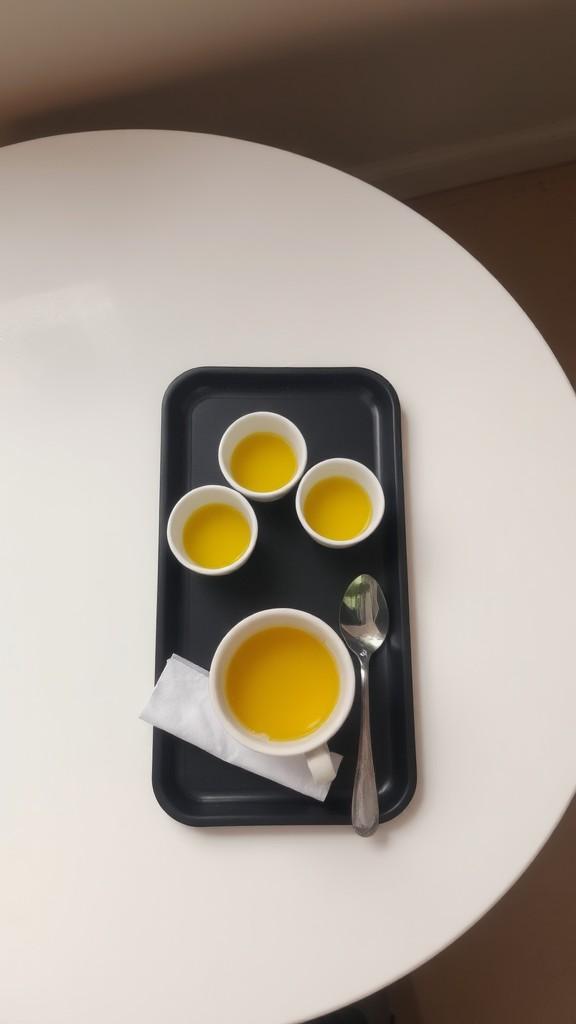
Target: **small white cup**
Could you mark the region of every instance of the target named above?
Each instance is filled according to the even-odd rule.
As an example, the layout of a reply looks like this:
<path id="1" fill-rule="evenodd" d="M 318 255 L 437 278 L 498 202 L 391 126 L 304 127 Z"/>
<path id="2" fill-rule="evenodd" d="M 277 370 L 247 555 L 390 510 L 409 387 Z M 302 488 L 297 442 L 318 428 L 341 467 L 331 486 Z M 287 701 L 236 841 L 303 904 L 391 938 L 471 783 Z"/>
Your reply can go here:
<path id="1" fill-rule="evenodd" d="M 172 509 L 167 523 L 167 538 L 171 551 L 181 564 L 190 570 L 203 575 L 220 576 L 228 574 L 238 569 L 248 560 L 255 546 L 258 533 L 258 525 L 255 513 L 247 500 L 235 491 L 221 485 L 207 485 L 193 489 L 182 496 Z M 183 544 L 183 532 L 185 524 L 189 517 L 202 506 L 213 503 L 226 504 L 238 509 L 247 521 L 250 528 L 250 538 L 248 546 L 241 556 L 234 562 L 219 568 L 209 568 L 198 565 L 189 558 Z"/>
<path id="2" fill-rule="evenodd" d="M 226 430 L 221 439 L 218 452 L 218 457 L 220 468 L 225 478 L 231 486 L 253 501 L 267 502 L 276 500 L 286 495 L 301 477 L 307 463 L 307 447 L 302 433 L 292 421 L 279 414 L 262 411 L 258 411 L 244 415 L 232 423 Z M 287 441 L 294 452 L 297 464 L 296 470 L 290 481 L 282 487 L 270 492 L 253 491 L 242 486 L 236 481 L 231 472 L 231 462 L 233 452 L 238 443 L 251 434 L 262 432 L 275 433 Z"/>
<path id="3" fill-rule="evenodd" d="M 209 684 L 212 703 L 223 726 L 233 738 L 245 746 L 261 753 L 277 756 L 305 755 L 313 778 L 319 783 L 332 781 L 335 773 L 327 743 L 343 724 L 349 713 L 353 702 L 355 690 L 355 677 L 353 665 L 347 648 L 340 638 L 328 625 L 318 618 L 305 612 L 293 609 L 279 608 L 258 612 L 242 620 L 227 633 L 220 643 L 214 655 L 210 669 Z M 301 739 L 286 741 L 273 741 L 245 729 L 230 709 L 225 692 L 226 676 L 231 659 L 240 646 L 251 636 L 266 629 L 276 627 L 289 627 L 302 629 L 317 638 L 332 654 L 338 670 L 340 686 L 337 702 L 328 719 L 314 732 Z"/>
<path id="4" fill-rule="evenodd" d="M 385 501 L 383 489 L 375 474 L 362 463 L 345 458 L 333 458 L 318 463 L 309 469 L 300 482 L 296 496 L 296 510 L 302 526 L 314 540 L 325 546 L 335 548 L 346 548 L 360 543 L 373 533 L 381 521 L 384 513 Z M 349 539 L 337 540 L 327 538 L 315 531 L 307 522 L 304 512 L 305 501 L 312 487 L 328 477 L 346 477 L 354 481 L 364 488 L 370 500 L 372 511 L 369 523 L 361 533 Z"/>

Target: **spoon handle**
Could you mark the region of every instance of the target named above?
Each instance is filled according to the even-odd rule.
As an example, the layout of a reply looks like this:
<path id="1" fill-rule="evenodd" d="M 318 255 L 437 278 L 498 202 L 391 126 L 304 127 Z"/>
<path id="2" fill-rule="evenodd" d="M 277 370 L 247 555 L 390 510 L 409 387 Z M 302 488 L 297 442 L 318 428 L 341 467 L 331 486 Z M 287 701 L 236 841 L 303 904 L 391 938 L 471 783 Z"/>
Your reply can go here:
<path id="1" fill-rule="evenodd" d="M 358 755 L 352 801 L 352 825 L 358 834 L 365 837 L 372 835 L 379 825 L 379 805 L 375 777 L 371 742 L 370 721 L 368 657 L 359 657 L 361 681 L 361 722 Z"/>

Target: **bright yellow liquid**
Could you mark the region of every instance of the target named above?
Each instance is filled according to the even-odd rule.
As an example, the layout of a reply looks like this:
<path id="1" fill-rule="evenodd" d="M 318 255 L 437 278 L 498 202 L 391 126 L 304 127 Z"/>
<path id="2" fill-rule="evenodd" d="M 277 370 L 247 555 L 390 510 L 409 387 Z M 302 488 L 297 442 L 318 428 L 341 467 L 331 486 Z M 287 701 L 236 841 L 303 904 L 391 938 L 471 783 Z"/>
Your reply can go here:
<path id="1" fill-rule="evenodd" d="M 235 507 L 221 503 L 211 503 L 201 507 L 188 518 L 183 529 L 183 546 L 189 558 L 200 567 L 213 569 L 231 565 L 246 551 L 250 541 L 250 526 L 244 515 Z"/>
<path id="2" fill-rule="evenodd" d="M 246 489 L 256 492 L 270 492 L 278 489 L 289 483 L 296 473 L 297 463 L 295 454 L 289 443 L 279 435 L 271 432 L 256 432 L 248 436 L 238 443 L 232 452 L 230 471 L 236 482 Z"/>
<path id="3" fill-rule="evenodd" d="M 329 716 L 336 704 L 339 694 L 339 677 L 336 663 L 327 648 L 311 634 L 297 628 L 275 627 L 257 633 L 244 642 L 231 659 L 226 678 L 226 694 L 231 710 L 242 725 L 254 733 L 267 736 L 270 740 L 285 741 L 302 738 L 316 730 Z"/>
<path id="4" fill-rule="evenodd" d="M 304 502 L 304 515 L 308 523 L 318 534 L 331 540 L 349 540 L 359 535 L 368 526 L 372 513 L 371 501 L 364 488 L 355 481 L 343 476 L 333 476 L 320 481 L 312 487 Z"/>

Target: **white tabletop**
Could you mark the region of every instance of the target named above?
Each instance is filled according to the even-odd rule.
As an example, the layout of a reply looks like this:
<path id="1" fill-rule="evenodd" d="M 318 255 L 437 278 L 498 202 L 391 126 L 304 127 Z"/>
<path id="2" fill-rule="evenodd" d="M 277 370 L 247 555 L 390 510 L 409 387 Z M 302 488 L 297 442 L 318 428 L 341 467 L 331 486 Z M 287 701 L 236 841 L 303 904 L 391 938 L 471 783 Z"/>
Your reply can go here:
<path id="1" fill-rule="evenodd" d="M 576 573 L 576 404 L 569 384 L 536 330 L 499 284 L 449 238 L 391 198 L 334 170 L 276 150 L 222 138 L 159 132 L 106 132 L 41 140 L 0 151 L 2 528 L 0 532 L 2 652 L 1 740 L 3 863 L 0 904 L 3 1019 L 21 1024 L 197 1024 L 284 1024 L 307 1019 L 383 987 L 450 943 L 504 893 L 546 840 L 570 798 L 575 775 L 574 584 Z M 346 829 L 196 830 L 175 823 L 156 804 L 150 785 L 150 731 L 137 717 L 153 683 L 160 402 L 167 384 L 182 370 L 201 364 L 364 365 L 382 372 L 396 387 L 403 410 L 419 786 L 409 810 L 366 841 Z"/>

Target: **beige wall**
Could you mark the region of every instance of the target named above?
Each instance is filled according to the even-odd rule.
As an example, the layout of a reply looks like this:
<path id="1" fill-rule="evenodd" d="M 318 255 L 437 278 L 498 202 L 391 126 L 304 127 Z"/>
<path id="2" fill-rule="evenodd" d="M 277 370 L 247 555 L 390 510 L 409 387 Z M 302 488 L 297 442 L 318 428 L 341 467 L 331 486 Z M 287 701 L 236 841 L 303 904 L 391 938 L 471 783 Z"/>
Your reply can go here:
<path id="1" fill-rule="evenodd" d="M 84 128 L 144 126 L 222 132 L 289 148 L 343 167 L 403 195 L 576 157 L 576 5 L 573 0 L 292 0 L 19 0 L 0 0 L 0 132 L 5 142 Z"/>

